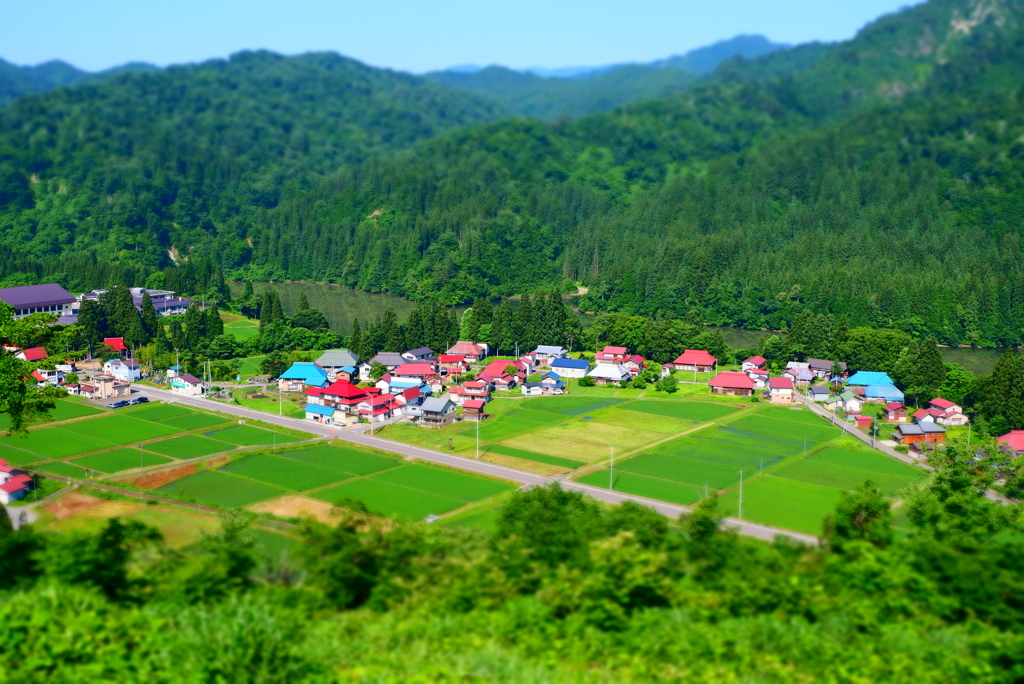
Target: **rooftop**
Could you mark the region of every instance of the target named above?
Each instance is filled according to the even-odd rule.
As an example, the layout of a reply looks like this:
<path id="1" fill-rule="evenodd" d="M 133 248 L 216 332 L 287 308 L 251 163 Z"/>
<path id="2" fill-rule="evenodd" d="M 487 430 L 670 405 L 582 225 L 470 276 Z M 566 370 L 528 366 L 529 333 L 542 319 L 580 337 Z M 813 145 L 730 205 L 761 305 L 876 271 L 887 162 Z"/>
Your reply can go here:
<path id="1" fill-rule="evenodd" d="M 674 362 L 675 364 L 688 365 L 714 365 L 718 360 L 708 352 L 704 350 L 698 350 L 686 349 Z"/>
<path id="2" fill-rule="evenodd" d="M 61 286 L 53 283 L 0 289 L 0 300 L 10 305 L 16 309 L 21 309 L 62 304 L 70 304 L 78 300 Z"/>

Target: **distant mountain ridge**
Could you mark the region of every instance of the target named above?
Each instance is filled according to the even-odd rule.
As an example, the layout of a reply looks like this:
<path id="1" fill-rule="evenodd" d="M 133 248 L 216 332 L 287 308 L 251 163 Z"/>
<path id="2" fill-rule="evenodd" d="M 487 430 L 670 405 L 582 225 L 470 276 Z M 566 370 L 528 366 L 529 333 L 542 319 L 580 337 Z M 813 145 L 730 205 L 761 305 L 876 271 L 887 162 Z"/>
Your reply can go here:
<path id="1" fill-rule="evenodd" d="M 105 79 L 118 74 L 126 72 L 155 71 L 159 67 L 143 62 L 132 62 L 98 72 L 89 72 L 78 68 L 61 60 L 52 60 L 38 65 L 26 66 L 15 65 L 0 58 L 0 107 L 8 106 L 15 99 L 23 95 L 43 92 L 54 88 Z"/>

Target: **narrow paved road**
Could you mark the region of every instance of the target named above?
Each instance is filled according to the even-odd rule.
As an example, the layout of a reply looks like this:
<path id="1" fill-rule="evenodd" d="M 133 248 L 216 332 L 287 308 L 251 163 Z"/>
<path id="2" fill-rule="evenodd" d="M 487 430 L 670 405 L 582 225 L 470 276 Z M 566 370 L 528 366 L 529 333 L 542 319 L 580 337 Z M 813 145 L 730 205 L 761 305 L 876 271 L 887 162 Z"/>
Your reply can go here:
<path id="1" fill-rule="evenodd" d="M 632 501 L 648 506 L 667 516 L 674 518 L 690 510 L 687 506 L 677 505 L 537 474 L 382 438 L 369 435 L 369 425 L 355 428 L 338 428 L 272 414 L 231 404 L 193 397 L 187 397 L 169 391 L 137 385 L 140 394 L 149 398 L 234 415 L 240 418 L 259 420 L 267 423 L 355 443 L 385 451 L 507 480 L 526 486 L 542 486 L 558 481 L 564 489 L 584 492 L 600 500 L 615 504 Z M 770 541 L 780 535 L 808 544 L 815 544 L 819 542 L 815 536 L 765 526 L 728 517 L 723 525 L 744 535 Z"/>

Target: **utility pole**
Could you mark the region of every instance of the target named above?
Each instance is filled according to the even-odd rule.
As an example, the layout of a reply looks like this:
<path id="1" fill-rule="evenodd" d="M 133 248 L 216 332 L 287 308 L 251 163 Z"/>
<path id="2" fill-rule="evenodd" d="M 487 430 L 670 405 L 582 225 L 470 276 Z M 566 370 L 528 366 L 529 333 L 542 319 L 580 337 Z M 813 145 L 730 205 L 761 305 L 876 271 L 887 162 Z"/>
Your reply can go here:
<path id="1" fill-rule="evenodd" d="M 610 475 L 609 484 L 609 489 L 613 491 L 613 475 L 614 453 L 614 446 L 610 446 L 610 456 L 609 477 Z"/>
<path id="2" fill-rule="evenodd" d="M 742 520 L 742 511 L 743 481 L 743 475 L 742 471 L 739 471 L 740 478 L 739 485 L 739 496 L 738 515 L 738 519 Z"/>

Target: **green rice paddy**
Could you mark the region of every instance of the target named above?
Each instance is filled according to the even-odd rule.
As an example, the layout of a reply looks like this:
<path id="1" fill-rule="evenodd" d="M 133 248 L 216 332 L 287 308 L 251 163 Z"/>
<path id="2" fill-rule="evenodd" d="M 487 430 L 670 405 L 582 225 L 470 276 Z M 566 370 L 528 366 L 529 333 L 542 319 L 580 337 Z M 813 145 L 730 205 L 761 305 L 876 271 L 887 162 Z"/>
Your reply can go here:
<path id="1" fill-rule="evenodd" d="M 300 441 L 300 438 L 262 428 L 247 425 L 243 425 L 209 433 L 208 437 L 241 446 L 265 446 L 273 444 L 282 444 Z"/>
<path id="2" fill-rule="evenodd" d="M 398 516 L 414 520 L 420 520 L 431 514 L 438 515 L 463 505 L 463 501 L 427 492 L 400 487 L 373 479 L 358 479 L 315 493 L 313 497 L 333 504 L 347 498 L 361 501 L 373 512 L 391 516 Z"/>
<path id="3" fill-rule="evenodd" d="M 200 503 L 228 508 L 241 507 L 263 500 L 282 495 L 286 492 L 280 488 L 261 483 L 246 480 L 215 471 L 202 471 L 174 481 L 156 490 L 164 492 L 187 499 L 194 499 Z"/>
<path id="4" fill-rule="evenodd" d="M 514 488 L 511 484 L 483 478 L 451 470 L 414 464 L 410 464 L 371 476 L 371 479 L 417 490 L 424 491 L 465 502 L 469 502 L 489 497 Z"/>
<path id="5" fill-rule="evenodd" d="M 64 425 L 62 429 L 84 435 L 95 437 L 119 445 L 125 445 L 169 436 L 182 431 L 162 423 L 134 418 L 128 415 L 109 415 L 95 419 L 82 421 Z"/>
<path id="6" fill-rule="evenodd" d="M 194 413 L 191 409 L 172 404 L 159 403 L 154 405 L 150 405 L 143 408 L 130 411 L 129 415 L 134 418 L 140 418 L 153 421 L 161 421 L 170 418 L 187 415 Z"/>
<path id="7" fill-rule="evenodd" d="M 356 475 L 367 475 L 397 466 L 400 462 L 394 459 L 357 450 L 338 446 L 319 445 L 297 451 L 289 451 L 279 455 L 284 458 L 296 460 L 304 464 L 324 467 Z"/>
<path id="8" fill-rule="evenodd" d="M 303 491 L 325 486 L 351 478 L 351 474 L 328 468 L 268 454 L 255 454 L 241 459 L 221 468 L 223 472 L 261 482 L 293 491 Z"/>
<path id="9" fill-rule="evenodd" d="M 704 490 L 694 486 L 646 476 L 615 470 L 610 483 L 609 470 L 605 469 L 587 475 L 579 479 L 578 482 L 600 488 L 607 489 L 611 488 L 615 491 L 657 500 L 684 505 L 692 504 L 704 496 Z"/>
<path id="10" fill-rule="evenodd" d="M 584 465 L 584 462 L 538 453 L 497 444 L 498 445 L 488 445 L 481 447 L 483 453 L 494 453 L 571 469 Z"/>
<path id="11" fill-rule="evenodd" d="M 72 460 L 71 463 L 87 468 L 107 473 L 113 473 L 143 467 L 151 467 L 171 462 L 170 458 L 134 448 L 122 448 L 90 455 Z"/>
<path id="12" fill-rule="evenodd" d="M 222 442 L 195 435 L 184 435 L 182 436 L 147 444 L 146 450 L 179 459 L 192 459 L 234 449 L 235 445 Z"/>

